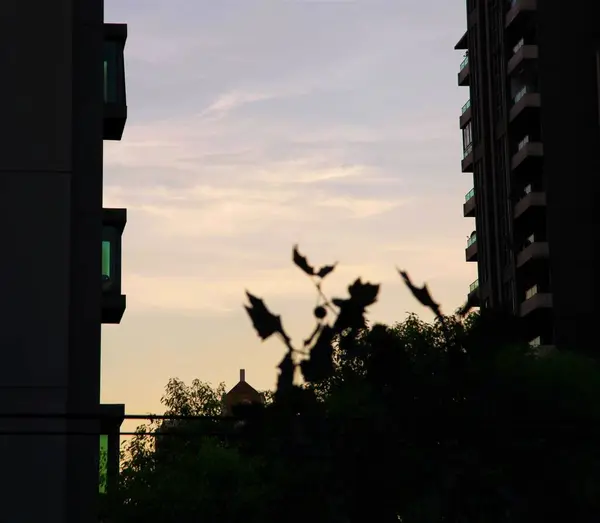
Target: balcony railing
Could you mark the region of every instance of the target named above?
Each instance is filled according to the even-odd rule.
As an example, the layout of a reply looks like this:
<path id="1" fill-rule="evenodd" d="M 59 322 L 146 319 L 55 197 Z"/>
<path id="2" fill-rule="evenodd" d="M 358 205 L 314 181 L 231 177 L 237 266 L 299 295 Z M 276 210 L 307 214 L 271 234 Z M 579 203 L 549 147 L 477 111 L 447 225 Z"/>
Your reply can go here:
<path id="1" fill-rule="evenodd" d="M 473 233 L 468 239 L 467 244 L 467 248 L 471 246 L 477 241 L 476 234 L 477 233 Z"/>
<path id="2" fill-rule="evenodd" d="M 524 45 L 524 40 L 522 37 L 517 44 L 513 47 L 513 53 L 516 54 Z"/>
<path id="3" fill-rule="evenodd" d="M 531 298 L 539 292 L 537 284 L 527 290 L 525 294 L 525 300 L 527 300 Z"/>
<path id="4" fill-rule="evenodd" d="M 478 279 L 471 283 L 469 287 L 469 292 L 471 293 L 477 290 L 479 286 L 479 284 Z"/>
<path id="5" fill-rule="evenodd" d="M 470 200 L 472 197 L 473 199 L 475 192 L 473 187 L 465 196 L 465 202 Z"/>
<path id="6" fill-rule="evenodd" d="M 532 244 L 536 242 L 536 238 L 534 234 L 531 234 L 524 240 L 521 246 L 521 252 L 523 251 L 532 245 Z"/>
<path id="7" fill-rule="evenodd" d="M 516 94 L 514 97 L 514 104 L 517 104 L 530 89 L 528 89 L 528 86 L 523 86 Z"/>
<path id="8" fill-rule="evenodd" d="M 529 136 L 530 135 L 526 135 L 519 143 L 518 146 L 518 150 L 520 150 L 530 141 Z"/>
<path id="9" fill-rule="evenodd" d="M 461 113 L 462 114 L 464 114 L 471 106 L 471 101 L 470 99 L 462 106 Z"/>
<path id="10" fill-rule="evenodd" d="M 469 58 L 467 53 L 460 65 L 460 69 L 459 70 L 461 71 L 465 69 L 469 63 Z"/>
<path id="11" fill-rule="evenodd" d="M 473 144 L 471 143 L 464 148 L 463 153 L 463 160 L 472 152 Z"/>

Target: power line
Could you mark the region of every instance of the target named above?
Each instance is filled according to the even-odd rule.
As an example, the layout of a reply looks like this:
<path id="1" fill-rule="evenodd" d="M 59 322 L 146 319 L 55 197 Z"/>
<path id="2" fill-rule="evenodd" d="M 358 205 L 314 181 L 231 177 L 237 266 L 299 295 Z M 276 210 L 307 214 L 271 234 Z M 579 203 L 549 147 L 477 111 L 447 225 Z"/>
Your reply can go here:
<path id="1" fill-rule="evenodd" d="M 85 420 L 92 421 L 104 419 L 145 420 L 202 420 L 213 421 L 226 419 L 229 417 L 221 416 L 191 415 L 168 415 L 146 414 L 126 414 L 122 416 L 109 413 L 82 413 L 70 412 L 68 413 L 0 413 L 0 418 L 19 419 L 62 419 Z M 235 418 L 235 416 L 231 416 L 228 418 Z"/>

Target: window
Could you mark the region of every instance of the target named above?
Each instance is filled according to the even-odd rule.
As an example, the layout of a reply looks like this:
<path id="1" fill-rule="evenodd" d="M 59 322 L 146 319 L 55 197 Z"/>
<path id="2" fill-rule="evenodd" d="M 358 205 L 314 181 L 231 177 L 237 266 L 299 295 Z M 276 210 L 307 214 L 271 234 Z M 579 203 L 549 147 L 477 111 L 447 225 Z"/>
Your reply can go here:
<path id="1" fill-rule="evenodd" d="M 107 488 L 108 460 L 108 436 L 103 433 L 100 437 L 100 445 L 99 454 L 100 458 L 99 463 L 99 492 L 105 495 Z"/>
<path id="2" fill-rule="evenodd" d="M 463 150 L 465 150 L 466 151 L 468 147 L 472 145 L 472 137 L 473 139 L 472 132 L 472 124 L 473 123 L 469 122 L 462 131 L 463 133 Z"/>
<path id="3" fill-rule="evenodd" d="M 102 286 L 103 292 L 120 292 L 120 272 L 119 268 L 120 260 L 120 233 L 115 227 L 109 226 L 103 226 L 102 253 Z"/>
<path id="4" fill-rule="evenodd" d="M 110 280 L 112 271 L 111 270 L 111 246 L 110 241 L 102 241 L 102 274 L 103 280 L 105 279 Z"/>
<path id="5" fill-rule="evenodd" d="M 118 79 L 119 63 L 118 48 L 115 42 L 106 41 L 104 44 L 104 102 L 116 103 L 118 99 Z"/>

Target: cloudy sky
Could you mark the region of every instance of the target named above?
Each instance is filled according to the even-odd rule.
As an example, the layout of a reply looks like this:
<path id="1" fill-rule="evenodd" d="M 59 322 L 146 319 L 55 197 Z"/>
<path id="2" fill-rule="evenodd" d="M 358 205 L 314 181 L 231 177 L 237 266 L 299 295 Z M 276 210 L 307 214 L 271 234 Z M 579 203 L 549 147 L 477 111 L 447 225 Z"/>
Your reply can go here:
<path id="1" fill-rule="evenodd" d="M 464 0 L 401 1 L 397 0 L 219 0 L 105 0 L 105 21 L 127 23 L 126 67 L 129 115 L 122 142 L 105 142 L 104 206 L 129 209 L 123 245 L 123 286 L 129 302 L 121 325 L 103 327 L 102 401 L 124 403 L 129 414 L 158 411 L 164 386 L 170 377 L 236 384 L 240 367 L 246 369 L 247 380 L 258 389 L 273 388 L 283 350 L 278 340 L 259 342 L 242 306 L 245 288 L 264 299 L 272 310 L 282 314 L 286 329 L 298 343 L 311 331 L 315 292 L 310 282 L 291 262 L 292 247 L 296 242 L 316 265 L 341 262 L 325 287 L 330 295 L 343 295 L 347 284 L 359 276 L 383 286 L 379 303 L 372 308 L 372 320 L 398 322 L 410 311 L 431 318 L 408 294 L 394 268 L 406 268 L 417 282 L 426 281 L 448 313 L 463 303 L 477 269 L 464 261 L 464 249 L 474 221 L 461 217 L 465 194 L 471 187 L 471 175 L 460 173 L 461 141 L 458 118 L 469 91 L 456 85 L 462 54 L 452 49 L 466 28 Z"/>

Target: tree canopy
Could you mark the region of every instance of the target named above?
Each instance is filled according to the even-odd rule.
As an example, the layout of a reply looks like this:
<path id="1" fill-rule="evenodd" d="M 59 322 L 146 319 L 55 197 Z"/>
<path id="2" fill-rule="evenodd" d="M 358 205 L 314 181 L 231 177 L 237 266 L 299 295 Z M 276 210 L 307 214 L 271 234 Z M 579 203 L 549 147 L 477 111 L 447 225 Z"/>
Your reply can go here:
<path id="1" fill-rule="evenodd" d="M 335 269 L 336 263 L 315 269 L 295 247 L 293 260 L 314 282 L 319 300 L 314 312 L 316 327 L 298 349 L 284 330 L 281 318 L 269 310 L 263 300 L 249 293 L 247 311 L 260 338 L 281 337 L 285 352 L 279 368 L 278 386 L 271 404 L 239 413 L 246 421 L 234 431 L 217 419 L 211 426 L 186 422 L 184 433 L 161 437 L 169 444 L 158 451 L 147 440 L 147 426 L 127 445 L 114 521 L 262 521 L 354 523 L 360 521 L 418 523 L 522 523 L 552 518 L 584 523 L 596 521 L 600 510 L 600 450 L 596 442 L 599 417 L 600 372 L 597 362 L 576 353 L 551 352 L 541 355 L 522 341 L 519 320 L 497 312 L 468 313 L 466 309 L 444 316 L 426 286 L 417 287 L 403 270 L 399 274 L 417 300 L 436 314 L 434 323 L 422 322 L 415 314 L 392 326 L 369 324 L 365 311 L 376 301 L 380 286 L 357 280 L 348 287 L 347 297 L 328 299 L 323 290 L 323 279 Z M 171 379 L 162 400 L 169 414 L 213 415 L 223 390 L 195 380 L 191 387 Z M 303 383 L 293 381 L 296 368 L 303 375 Z"/>

